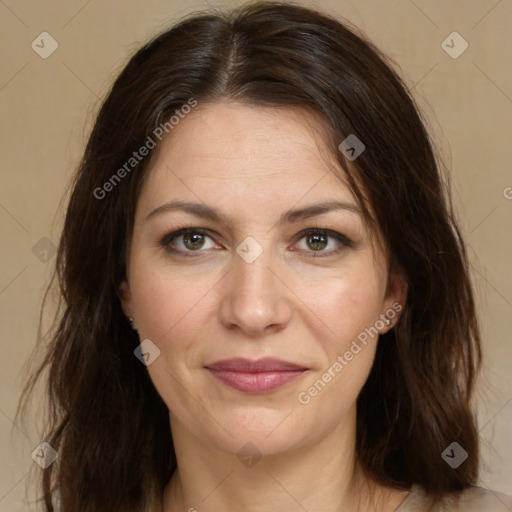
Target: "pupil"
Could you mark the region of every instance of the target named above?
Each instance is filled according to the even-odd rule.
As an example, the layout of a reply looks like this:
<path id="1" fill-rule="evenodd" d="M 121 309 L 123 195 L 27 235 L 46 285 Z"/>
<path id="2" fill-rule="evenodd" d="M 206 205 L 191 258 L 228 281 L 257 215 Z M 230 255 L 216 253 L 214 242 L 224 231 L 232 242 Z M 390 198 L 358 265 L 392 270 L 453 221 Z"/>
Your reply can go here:
<path id="1" fill-rule="evenodd" d="M 184 242 L 187 247 L 191 249 L 198 249 L 204 244 L 203 235 L 199 234 L 194 234 L 186 233 L 184 236 Z M 191 246 L 189 246 L 188 242 L 191 242 Z"/>
<path id="2" fill-rule="evenodd" d="M 309 244 L 311 248 L 316 250 L 324 248 L 326 244 L 326 236 L 322 234 L 315 234 L 313 235 L 309 235 L 308 240 L 308 244 Z"/>

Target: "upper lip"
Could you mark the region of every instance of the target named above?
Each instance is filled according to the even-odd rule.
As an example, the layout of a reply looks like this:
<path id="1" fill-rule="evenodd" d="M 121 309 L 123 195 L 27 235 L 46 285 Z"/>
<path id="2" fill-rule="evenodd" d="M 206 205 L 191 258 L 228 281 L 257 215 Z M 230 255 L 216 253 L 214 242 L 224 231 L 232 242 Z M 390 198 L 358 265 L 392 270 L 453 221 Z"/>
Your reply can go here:
<path id="1" fill-rule="evenodd" d="M 242 372 L 260 372 L 306 370 L 306 367 L 282 360 L 268 357 L 263 359 L 253 360 L 241 358 L 224 359 L 208 365 L 205 368 L 216 370 L 220 370 Z"/>

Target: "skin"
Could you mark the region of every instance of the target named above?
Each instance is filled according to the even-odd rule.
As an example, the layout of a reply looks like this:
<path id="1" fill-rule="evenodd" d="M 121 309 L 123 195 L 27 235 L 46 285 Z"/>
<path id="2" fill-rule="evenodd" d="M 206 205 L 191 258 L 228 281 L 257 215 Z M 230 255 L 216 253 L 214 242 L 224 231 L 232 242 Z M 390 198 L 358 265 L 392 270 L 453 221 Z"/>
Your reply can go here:
<path id="1" fill-rule="evenodd" d="M 323 145 L 323 128 L 308 114 L 292 108 L 262 108 L 231 102 L 196 106 L 165 139 L 138 199 L 126 281 L 119 288 L 124 313 L 133 317 L 141 340 L 150 339 L 161 353 L 147 368 L 154 384 L 168 407 L 178 466 L 163 495 L 163 511 L 248 511 L 274 510 L 324 512 L 367 510 L 392 511 L 404 500 L 406 493 L 377 485 L 362 475 L 355 458 L 356 399 L 371 369 L 379 336 L 370 337 L 366 346 L 306 405 L 298 401 L 298 394 L 309 389 L 350 347 L 353 340 L 397 303 L 406 304 L 406 284 L 395 276 L 388 280 L 388 255 L 373 245 L 360 214 L 340 209 L 282 226 L 276 223 L 282 213 L 332 199 L 358 206 L 349 188 L 334 174 L 339 167 Z M 309 368 L 301 377 L 270 393 L 250 394 L 231 389 L 213 377 L 204 365 L 235 356 L 256 359 L 267 356 L 280 358 Z M 227 223 L 203 218 L 181 211 L 149 212 L 172 200 L 193 201 L 217 208 L 231 221 Z M 184 227 L 207 229 L 209 234 L 187 242 L 182 235 L 169 244 L 187 255 L 175 255 L 158 243 L 167 234 Z M 330 229 L 351 239 L 350 247 L 330 236 L 317 246 L 313 238 L 299 235 L 305 228 Z M 250 264 L 235 249 L 249 236 L 256 240 L 263 252 Z M 247 444 L 262 457 L 253 465 L 245 465 L 236 454 Z M 378 330 L 383 333 L 399 320 L 398 313 L 390 325 Z M 371 493 L 376 503 L 368 502 Z"/>

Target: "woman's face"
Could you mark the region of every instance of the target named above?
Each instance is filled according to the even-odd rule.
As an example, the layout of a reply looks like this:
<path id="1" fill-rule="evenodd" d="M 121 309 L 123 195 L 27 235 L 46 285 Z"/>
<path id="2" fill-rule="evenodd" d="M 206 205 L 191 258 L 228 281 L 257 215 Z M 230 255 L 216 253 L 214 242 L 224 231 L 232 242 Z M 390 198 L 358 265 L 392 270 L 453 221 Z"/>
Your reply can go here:
<path id="1" fill-rule="evenodd" d="M 248 441 L 264 453 L 279 453 L 315 442 L 335 430 L 354 426 L 356 399 L 370 371 L 378 338 L 375 332 L 389 329 L 381 316 L 387 313 L 395 324 L 406 295 L 402 284 L 387 288 L 387 258 L 373 247 L 353 196 L 332 172 L 336 164 L 321 147 L 321 130 L 311 117 L 290 109 L 267 109 L 228 102 L 199 106 L 173 128 L 145 182 L 138 201 L 129 259 L 128 280 L 120 287 L 124 312 L 134 317 L 146 353 L 151 378 L 170 411 L 172 430 L 179 429 L 218 449 L 236 454 Z M 190 232 L 171 236 L 184 227 Z"/>

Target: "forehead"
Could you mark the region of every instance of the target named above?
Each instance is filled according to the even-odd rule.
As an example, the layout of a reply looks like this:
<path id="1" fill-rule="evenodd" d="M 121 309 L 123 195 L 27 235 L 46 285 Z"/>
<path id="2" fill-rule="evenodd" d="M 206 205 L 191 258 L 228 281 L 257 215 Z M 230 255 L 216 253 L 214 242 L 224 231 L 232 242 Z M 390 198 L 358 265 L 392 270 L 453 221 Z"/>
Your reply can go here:
<path id="1" fill-rule="evenodd" d="M 265 194 L 272 190 L 280 189 L 281 194 L 286 191 L 297 201 L 303 196 L 315 192 L 316 198 L 323 193 L 334 192 L 342 199 L 353 199 L 352 193 L 344 182 L 344 173 L 327 147 L 328 133 L 318 118 L 300 108 L 253 106 L 236 102 L 219 102 L 219 103 L 199 105 L 176 124 L 161 144 L 157 158 L 147 179 L 148 188 L 161 190 L 164 185 L 182 179 L 190 186 L 203 186 L 206 182 L 220 190 L 234 192 L 237 188 L 251 195 Z"/>

